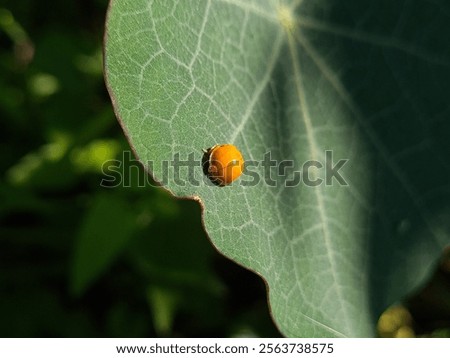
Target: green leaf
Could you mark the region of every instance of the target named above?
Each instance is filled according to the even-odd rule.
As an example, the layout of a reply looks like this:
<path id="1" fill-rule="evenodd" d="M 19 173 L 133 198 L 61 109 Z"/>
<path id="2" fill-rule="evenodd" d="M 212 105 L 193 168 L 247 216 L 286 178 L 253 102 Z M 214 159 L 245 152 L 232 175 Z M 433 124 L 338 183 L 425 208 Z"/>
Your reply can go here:
<path id="1" fill-rule="evenodd" d="M 178 298 L 176 293 L 169 291 L 159 287 L 150 287 L 147 291 L 147 297 L 154 316 L 154 322 L 155 330 L 158 334 L 158 336 L 166 336 L 171 333 L 174 317 L 178 302 L 177 303 Z"/>
<path id="2" fill-rule="evenodd" d="M 249 1 L 235 0 L 172 1 L 126 0 L 111 2 L 106 28 L 105 59 L 106 78 L 116 113 L 138 157 L 155 178 L 176 195 L 195 198 L 202 202 L 205 227 L 213 243 L 223 254 L 261 275 L 267 281 L 272 314 L 281 331 L 288 336 L 373 336 L 379 312 L 424 283 L 444 246 L 449 244 L 449 140 L 450 46 L 449 3 L 443 0 L 425 1 L 358 0 Z M 241 149 L 249 169 L 260 179 L 251 186 L 248 173 L 228 187 L 210 185 L 199 164 L 190 171 L 182 167 L 177 178 L 173 165 L 165 172 L 163 163 L 172 161 L 177 155 L 185 161 L 192 152 L 196 161 L 202 158 L 202 149 L 221 143 L 233 143 Z M 328 168 L 342 159 L 348 160 L 339 171 L 345 183 L 334 178 L 318 186 L 306 185 L 306 179 L 294 186 L 287 186 L 287 179 L 297 178 L 305 162 L 313 160 Z M 326 177 L 325 168 L 302 173 L 311 180 Z M 294 160 L 294 167 L 285 167 L 285 176 L 278 166 L 282 160 Z M 267 152 L 278 165 L 270 167 L 262 160 Z"/>
<path id="3" fill-rule="evenodd" d="M 75 248 L 74 260 L 71 275 L 71 288 L 74 294 L 80 295 L 97 279 L 107 270 L 120 253 L 126 244 L 131 238 L 136 228 L 136 218 L 123 198 L 117 195 L 108 195 L 101 192 L 95 199 L 91 207 L 86 214 L 77 236 Z"/>

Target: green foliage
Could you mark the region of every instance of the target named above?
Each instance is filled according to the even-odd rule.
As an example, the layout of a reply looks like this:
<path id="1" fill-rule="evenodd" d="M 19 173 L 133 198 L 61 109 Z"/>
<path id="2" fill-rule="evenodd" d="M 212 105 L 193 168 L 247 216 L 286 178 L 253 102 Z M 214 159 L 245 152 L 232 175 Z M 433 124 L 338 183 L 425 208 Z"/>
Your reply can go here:
<path id="1" fill-rule="evenodd" d="M 81 226 L 76 242 L 75 254 L 72 277 L 73 291 L 78 294 L 84 291 L 88 285 L 98 278 L 99 274 L 103 272 L 123 249 L 123 248 L 132 238 L 136 226 L 135 217 L 126 202 L 125 198 L 115 195 L 107 195 L 100 193 L 94 200 L 91 208 L 86 212 L 86 216 Z"/>
<path id="2" fill-rule="evenodd" d="M 274 160 L 294 160 L 295 166 L 286 172 L 289 179 L 309 160 L 330 164 L 325 153 L 330 150 L 336 160 L 349 159 L 341 171 L 347 184 L 286 186 L 276 166 L 265 172 L 262 165 L 253 168 L 261 179 L 271 173 L 275 186 L 261 180 L 255 185 L 233 185 L 222 189 L 208 184 L 199 165 L 193 173 L 181 172 L 181 178 L 192 180 L 180 184 L 170 167 L 166 186 L 175 195 L 200 198 L 204 206 L 204 223 L 214 245 L 228 257 L 260 274 L 268 282 L 272 314 L 282 332 L 289 336 L 373 336 L 379 315 L 387 307 L 419 287 L 431 273 L 444 246 L 449 245 L 449 143 L 450 43 L 449 8 L 446 1 L 334 1 L 330 0 L 294 2 L 221 0 L 169 1 L 130 0 L 112 2 L 107 25 L 105 68 L 115 109 L 136 154 L 159 182 L 166 176 L 160 163 L 173 160 L 177 153 L 186 160 L 191 152 L 200 161 L 203 149 L 219 143 L 232 143 L 241 148 L 246 159 L 261 161 L 269 150 Z M 164 329 L 169 323 L 168 313 L 159 326 Z M 323 168 L 314 175 L 324 176 Z"/>
<path id="3" fill-rule="evenodd" d="M 154 184 L 134 160 L 113 113 L 102 75 L 102 46 L 103 24 L 107 3 L 103 0 L 83 2 L 52 1 L 50 11 L 39 2 L 23 0 L 2 2 L 0 12 L 0 119 L 2 123 L 0 147 L 0 293 L 0 337 L 130 337 L 173 336 L 232 336 L 245 330 L 250 334 L 266 336 L 278 335 L 269 317 L 263 284 L 257 278 L 223 259 L 211 246 L 205 235 L 201 222 L 199 204 L 176 199 Z M 240 300 L 233 299 L 237 294 L 242 295 Z"/>
<path id="4" fill-rule="evenodd" d="M 0 172 L 0 337 L 106 337 L 279 336 L 269 315 L 264 284 L 256 275 L 225 259 L 213 249 L 204 232 L 198 202 L 176 200 L 164 190 L 154 187 L 152 181 L 135 162 L 113 113 L 102 75 L 102 49 L 103 23 L 107 5 L 106 0 L 84 1 L 51 1 L 51 9 L 34 0 L 5 0 L 0 7 Z M 424 289 L 404 303 L 412 315 L 412 329 L 418 334 L 435 337 L 449 335 L 450 310 L 448 306 L 450 262 L 447 258 L 434 278 Z M 429 121 L 439 126 L 432 133 L 441 139 L 435 142 L 445 146 L 448 133 L 445 110 L 440 117 Z M 429 163 L 418 157 L 418 161 L 410 164 L 419 176 Z M 404 263 L 406 253 L 389 263 L 414 275 Z M 450 48 L 443 43 L 449 38 L 442 36 L 433 43 L 437 52 Z M 227 129 L 220 122 L 212 132 L 226 134 Z M 406 222 L 399 222 L 401 230 L 414 229 Z M 398 135 L 399 146 L 407 140 L 407 136 Z M 203 117 L 202 111 L 195 111 L 190 118 Z M 112 177 L 122 179 L 122 185 L 115 186 Z M 418 37 L 426 40 L 429 32 L 419 32 Z M 236 107 L 235 121 L 239 122 L 240 108 Z M 445 207 L 446 197 L 435 203 Z M 343 8 L 342 17 L 353 15 Z M 394 336 L 405 333 L 402 325 Z M 198 129 L 209 136 L 211 129 Z M 437 28 L 441 28 L 438 17 L 434 17 Z M 448 11 L 446 5 L 441 4 L 442 13 Z M 236 188 L 216 188 L 229 192 Z M 442 83 L 438 76 L 435 81 L 436 86 Z M 426 80 L 424 90 L 431 90 Z M 383 26 L 374 20 L 372 26 Z M 381 248 L 377 257 L 384 257 Z M 268 206 L 274 211 L 274 201 Z M 218 138 L 210 137 L 209 144 Z M 113 165 L 103 167 L 105 161 Z M 368 74 L 361 70 L 363 79 Z M 428 19 L 429 12 L 422 13 Z"/>

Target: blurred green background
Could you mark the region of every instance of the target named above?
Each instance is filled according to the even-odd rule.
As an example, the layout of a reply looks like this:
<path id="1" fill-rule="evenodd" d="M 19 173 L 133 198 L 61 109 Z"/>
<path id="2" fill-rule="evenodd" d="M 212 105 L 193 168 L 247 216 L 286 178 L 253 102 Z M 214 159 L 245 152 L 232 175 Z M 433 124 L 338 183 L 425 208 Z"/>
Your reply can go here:
<path id="1" fill-rule="evenodd" d="M 225 259 L 214 250 L 203 230 L 199 205 L 194 201 L 176 200 L 163 190 L 155 187 L 129 153 L 129 147 L 114 116 L 102 76 L 102 39 L 107 0 L 50 1 L 9 0 L 0 4 L 0 117 L 1 121 L 0 240 L 0 337 L 220 337 L 243 336 L 278 337 L 279 333 L 270 318 L 263 281 L 254 274 Z M 388 310 L 379 323 L 380 336 L 448 336 L 450 324 L 450 258 L 444 256 L 435 276 L 426 287 L 401 305 Z M 114 187 L 112 181 L 101 187 L 102 179 L 119 178 L 122 172 L 124 185 Z M 117 172 L 105 172 L 104 163 L 116 159 Z"/>

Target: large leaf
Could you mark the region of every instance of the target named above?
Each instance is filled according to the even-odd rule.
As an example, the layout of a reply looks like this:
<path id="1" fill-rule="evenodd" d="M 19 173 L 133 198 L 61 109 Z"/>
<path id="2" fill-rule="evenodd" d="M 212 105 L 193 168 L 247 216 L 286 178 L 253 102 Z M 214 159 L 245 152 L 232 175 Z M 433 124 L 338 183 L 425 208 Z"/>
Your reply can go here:
<path id="1" fill-rule="evenodd" d="M 205 227 L 214 245 L 226 256 L 260 274 L 268 284 L 272 314 L 281 331 L 288 336 L 372 336 L 379 313 L 388 305 L 400 299 L 423 283 L 433 267 L 443 246 L 449 243 L 449 161 L 450 31 L 450 5 L 444 0 L 367 0 L 302 0 L 293 2 L 228 0 L 178 1 L 122 0 L 111 2 L 107 24 L 105 58 L 106 77 L 116 112 L 136 154 L 155 178 L 176 195 L 196 198 L 202 202 Z M 243 185 L 247 175 L 228 187 L 210 186 L 199 165 L 190 173 L 184 167 L 177 178 L 171 165 L 167 174 L 162 163 L 179 157 L 185 161 L 191 152 L 198 161 L 202 156 L 202 150 L 218 143 L 233 143 L 241 149 L 247 161 L 262 161 L 268 151 L 274 161 L 293 160 L 295 165 L 280 176 L 279 167 L 253 166 L 260 179 L 255 185 Z M 295 186 L 286 186 L 286 179 L 295 178 L 303 163 L 313 159 L 331 167 L 330 150 L 334 160 L 349 159 L 339 171 L 346 183 L 332 178 L 331 185 L 310 186 L 304 180 Z M 308 173 L 311 180 L 325 176 L 324 169 Z"/>

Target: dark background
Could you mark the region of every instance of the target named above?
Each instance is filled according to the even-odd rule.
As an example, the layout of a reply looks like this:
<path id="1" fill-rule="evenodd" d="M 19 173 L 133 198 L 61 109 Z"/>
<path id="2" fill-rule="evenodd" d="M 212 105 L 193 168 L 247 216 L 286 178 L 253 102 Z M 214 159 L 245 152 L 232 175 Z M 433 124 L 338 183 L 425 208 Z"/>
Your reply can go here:
<path id="1" fill-rule="evenodd" d="M 215 337 L 248 336 L 276 337 L 280 335 L 270 319 L 264 283 L 260 278 L 219 255 L 211 245 L 202 227 L 200 207 L 196 202 L 175 199 L 162 189 L 157 188 L 128 154 L 129 147 L 114 116 L 102 75 L 102 39 L 107 0 L 50 1 L 16 0 L 0 4 L 0 98 L 1 140 L 0 163 L 0 337 Z M 444 256 L 435 276 L 422 291 L 387 312 L 380 322 L 380 336 L 450 336 L 450 259 Z M 103 163 L 116 158 L 119 171 L 105 173 Z M 101 186 L 102 179 L 121 176 L 125 185 L 115 186 L 113 181 Z"/>

